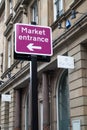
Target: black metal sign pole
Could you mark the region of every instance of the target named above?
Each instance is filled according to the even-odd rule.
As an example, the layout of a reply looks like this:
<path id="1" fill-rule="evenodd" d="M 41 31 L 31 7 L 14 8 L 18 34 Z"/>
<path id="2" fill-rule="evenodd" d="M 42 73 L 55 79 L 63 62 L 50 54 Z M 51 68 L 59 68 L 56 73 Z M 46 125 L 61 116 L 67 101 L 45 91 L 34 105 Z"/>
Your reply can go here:
<path id="1" fill-rule="evenodd" d="M 31 80 L 32 94 L 32 130 L 38 130 L 38 92 L 37 87 L 38 89 L 37 84 L 37 56 L 31 56 Z M 36 22 L 31 22 L 31 24 L 36 25 Z"/>
<path id="2" fill-rule="evenodd" d="M 31 77 L 32 75 L 31 79 L 32 91 L 32 130 L 38 130 L 38 97 L 37 84 L 37 57 L 36 56 L 32 56 L 31 59 Z"/>

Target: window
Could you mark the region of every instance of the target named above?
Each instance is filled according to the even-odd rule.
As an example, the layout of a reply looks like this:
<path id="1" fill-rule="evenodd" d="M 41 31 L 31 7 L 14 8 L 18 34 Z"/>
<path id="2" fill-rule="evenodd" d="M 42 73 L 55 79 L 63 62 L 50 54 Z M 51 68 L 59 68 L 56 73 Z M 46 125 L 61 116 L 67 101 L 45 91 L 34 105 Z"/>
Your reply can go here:
<path id="1" fill-rule="evenodd" d="M 70 116 L 69 101 L 69 94 L 68 79 L 68 73 L 69 72 L 65 71 L 62 76 L 60 80 L 60 81 L 57 93 L 58 93 L 58 98 L 57 103 L 58 101 L 57 105 L 58 103 L 58 109 L 57 107 L 58 112 L 58 116 L 57 120 L 59 121 L 57 121 L 59 129 L 60 130 L 70 130 L 70 126 L 69 128 L 70 124 Z"/>
<path id="2" fill-rule="evenodd" d="M 11 40 L 11 36 L 8 41 L 8 68 L 10 68 L 11 64 L 11 53 L 12 49 Z"/>
<path id="3" fill-rule="evenodd" d="M 63 0 L 54 0 L 54 21 L 60 16 L 62 15 L 63 11 Z"/>
<path id="4" fill-rule="evenodd" d="M 9 0 L 10 11 L 10 15 L 13 11 L 13 9 L 12 0 Z"/>
<path id="5" fill-rule="evenodd" d="M 32 21 L 38 23 L 38 11 L 37 6 L 37 2 L 34 2 L 34 3 L 31 8 L 31 16 L 32 14 L 31 18 L 32 16 Z"/>
<path id="6" fill-rule="evenodd" d="M 26 99 L 25 106 L 25 130 L 28 130 L 28 124 L 29 118 L 28 120 L 29 110 L 29 96 L 28 94 Z"/>
<path id="7" fill-rule="evenodd" d="M 9 102 L 7 102 L 9 101 L 5 102 L 5 113 L 4 118 L 5 116 L 5 122 L 4 129 L 8 130 L 9 128 L 9 114 L 10 110 L 9 106 Z M 9 94 L 8 92 L 7 94 Z"/>
<path id="8" fill-rule="evenodd" d="M 6 102 L 5 105 L 5 126 L 7 130 L 9 127 L 9 102 Z"/>
<path id="9" fill-rule="evenodd" d="M 43 130 L 43 104 L 44 103 L 40 102 L 40 109 L 39 113 L 40 111 L 39 116 L 39 130 Z"/>

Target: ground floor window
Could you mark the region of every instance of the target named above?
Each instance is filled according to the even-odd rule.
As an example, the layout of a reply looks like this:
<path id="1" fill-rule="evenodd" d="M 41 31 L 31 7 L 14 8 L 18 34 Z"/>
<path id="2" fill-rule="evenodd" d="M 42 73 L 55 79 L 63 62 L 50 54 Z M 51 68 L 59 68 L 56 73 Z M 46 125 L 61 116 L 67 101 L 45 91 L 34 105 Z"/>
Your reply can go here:
<path id="1" fill-rule="evenodd" d="M 43 101 L 39 102 L 39 130 L 43 130 L 43 102 L 41 102 Z"/>
<path id="2" fill-rule="evenodd" d="M 70 130 L 70 126 L 69 128 L 70 124 L 70 116 L 69 101 L 69 92 L 68 77 L 68 73 L 66 70 L 62 75 L 59 82 L 57 93 L 58 97 L 57 95 L 57 109 L 58 113 L 57 111 L 58 115 L 57 119 L 58 121 L 57 120 L 58 123 L 58 129 L 56 130 Z"/>

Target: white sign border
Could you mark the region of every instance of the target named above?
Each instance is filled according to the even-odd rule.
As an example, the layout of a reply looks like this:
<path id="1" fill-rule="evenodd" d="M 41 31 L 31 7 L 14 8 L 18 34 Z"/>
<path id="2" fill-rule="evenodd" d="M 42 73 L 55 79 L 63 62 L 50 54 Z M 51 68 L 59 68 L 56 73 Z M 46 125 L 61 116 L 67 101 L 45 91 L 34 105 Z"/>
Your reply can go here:
<path id="1" fill-rule="evenodd" d="M 32 26 L 35 26 L 41 28 L 49 28 L 50 30 L 50 38 L 51 44 L 50 42 L 51 53 L 49 54 L 44 54 L 42 53 L 38 54 L 40 53 L 36 53 L 32 52 L 34 53 L 28 52 L 30 53 L 24 52 L 18 52 L 16 49 L 16 32 L 15 35 L 15 51 L 17 54 L 21 54 L 34 55 L 47 56 L 52 56 L 53 55 L 53 51 L 52 38 L 52 31 L 51 27 L 47 26 L 34 25 L 30 24 L 16 23 L 15 25 L 15 33 L 17 28 L 16 27 L 18 25 Z"/>

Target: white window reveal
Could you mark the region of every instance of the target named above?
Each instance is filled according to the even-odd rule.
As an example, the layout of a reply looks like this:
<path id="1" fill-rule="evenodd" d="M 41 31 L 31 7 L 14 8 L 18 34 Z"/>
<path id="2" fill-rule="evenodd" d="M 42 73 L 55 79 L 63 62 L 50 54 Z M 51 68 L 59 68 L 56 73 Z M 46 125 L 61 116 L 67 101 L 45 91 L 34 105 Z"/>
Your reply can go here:
<path id="1" fill-rule="evenodd" d="M 39 120 L 40 118 L 39 123 L 39 130 L 43 130 L 43 104 L 44 103 L 40 102 L 40 111 Z"/>
<path id="2" fill-rule="evenodd" d="M 10 11 L 10 15 L 13 11 L 13 5 L 12 0 L 9 0 Z"/>
<path id="3" fill-rule="evenodd" d="M 32 21 L 36 22 L 37 24 L 38 22 L 38 13 L 37 2 L 34 2 L 34 3 L 32 7 Z"/>
<path id="4" fill-rule="evenodd" d="M 57 12 L 57 8 L 56 4 L 57 0 L 54 0 L 54 22 L 56 20 Z"/>
<path id="5" fill-rule="evenodd" d="M 10 68 L 11 64 L 11 53 L 12 49 L 11 42 L 11 36 L 8 41 L 8 68 Z"/>

